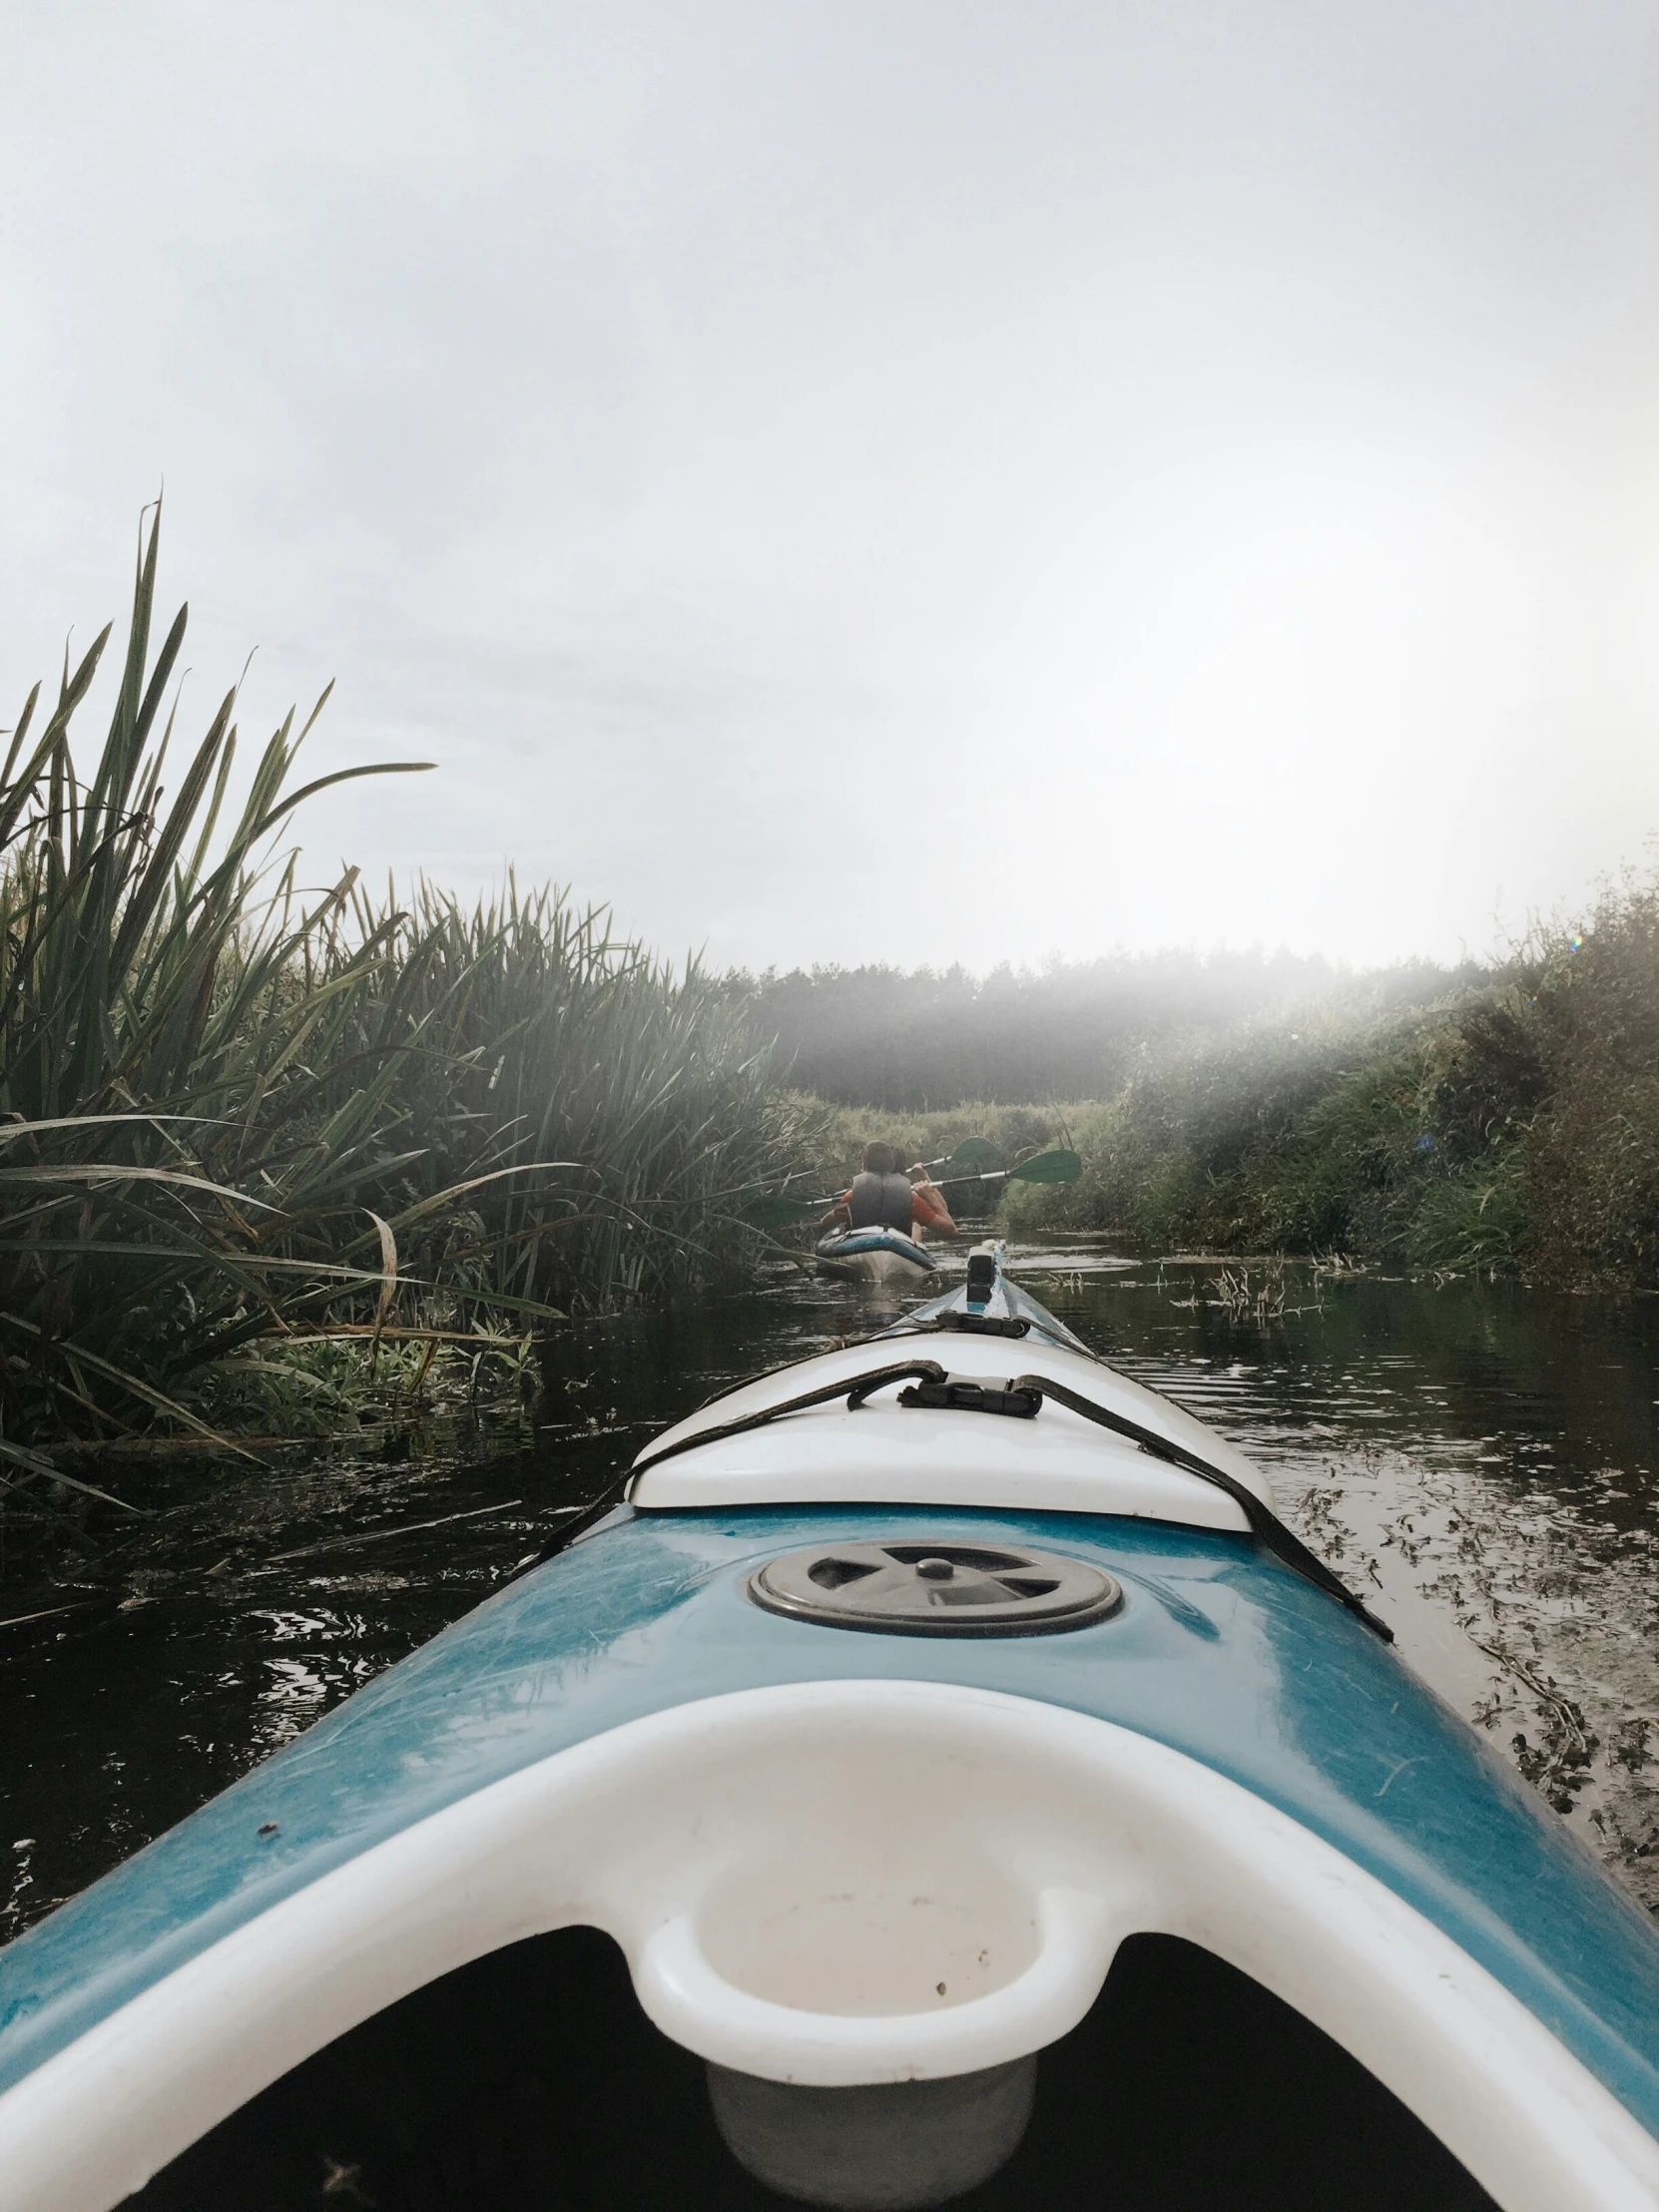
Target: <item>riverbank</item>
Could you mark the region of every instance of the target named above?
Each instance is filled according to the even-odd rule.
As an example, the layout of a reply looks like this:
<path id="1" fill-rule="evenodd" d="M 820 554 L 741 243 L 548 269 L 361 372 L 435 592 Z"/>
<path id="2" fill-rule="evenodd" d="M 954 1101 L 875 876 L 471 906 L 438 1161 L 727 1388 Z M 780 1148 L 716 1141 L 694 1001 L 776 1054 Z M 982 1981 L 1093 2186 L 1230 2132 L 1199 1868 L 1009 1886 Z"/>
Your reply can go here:
<path id="1" fill-rule="evenodd" d="M 299 785 L 294 763 L 308 731 L 289 715 L 262 751 L 236 809 L 237 694 L 228 695 L 192 752 L 167 703 L 186 633 L 183 609 L 158 646 L 153 635 L 160 522 L 144 535 L 116 705 L 101 745 L 77 749 L 73 730 L 112 636 L 107 628 L 52 698 L 36 689 L 18 717 L 0 779 L 0 1539 L 74 1534 L 89 1505 L 116 1512 L 142 1501 L 151 1460 L 125 1455 L 117 1481 L 95 1452 L 138 1435 L 203 1439 L 336 1427 L 362 1388 L 401 1375 L 418 1393 L 437 1366 L 477 1382 L 482 1364 L 513 1372 L 532 1336 L 569 1320 L 743 1278 L 757 1251 L 737 1212 L 793 1156 L 797 1109 L 774 1088 L 769 1054 L 744 1016 L 694 962 L 676 971 L 552 891 L 503 893 L 469 907 L 431 884 L 371 897 L 350 868 L 328 889 L 307 892 L 283 841 L 303 801 L 353 777 L 414 772 L 422 763 L 342 771 Z"/>
<path id="2" fill-rule="evenodd" d="M 1573 1287 L 1659 1288 L 1659 877 L 1609 891 L 1582 930 L 1541 930 L 1497 965 L 1335 979 L 1316 962 L 1121 959 L 973 987 L 970 1060 L 988 1088 L 1066 1066 L 1134 1070 L 1095 1101 L 903 1106 L 945 1080 L 952 981 L 871 970 L 770 980 L 673 969 L 552 891 L 504 892 L 469 907 L 428 883 L 371 897 L 353 870 L 308 892 L 281 841 L 306 798 L 359 776 L 417 772 L 410 762 L 295 781 L 303 728 L 290 715 L 266 745 L 236 809 L 237 695 L 228 695 L 189 757 L 167 702 L 185 636 L 185 613 L 154 643 L 158 523 L 145 534 L 115 709 L 101 746 L 77 759 L 72 734 L 111 637 L 106 630 L 48 703 L 30 696 L 0 775 L 0 1546 L 32 1531 L 74 1543 L 86 1511 L 122 1513 L 152 1488 L 150 1449 L 335 1432 L 391 1394 L 410 1408 L 533 1384 L 532 1345 L 579 1319 L 752 1281 L 769 1248 L 741 1215 L 768 1188 L 837 1189 L 872 1135 L 926 1160 L 982 1136 L 1009 1162 L 1058 1140 L 1084 1156 L 1077 1185 L 1011 1189 L 1000 1218 L 1011 1231 L 1106 1231 L 1144 1249 L 1339 1255 L 1438 1274 L 1503 1273 Z M 835 1021 L 885 1012 L 869 1059 L 839 1071 L 899 1105 L 859 1108 L 783 1087 L 766 1014 L 824 999 Z M 927 983 L 929 1019 L 906 1028 L 907 982 Z"/>
<path id="3" fill-rule="evenodd" d="M 1607 888 L 1583 925 L 1540 928 L 1490 972 L 1417 1007 L 1325 1000 L 1279 1010 L 1228 1035 L 1190 1040 L 1154 1056 L 1107 1099 L 1072 1111 L 1072 1140 L 1086 1163 L 1082 1180 L 1068 1188 L 1010 1190 L 1003 1218 L 1012 1229 L 1110 1230 L 1145 1248 L 1342 1255 L 1439 1274 L 1495 1272 L 1570 1288 L 1659 1289 L 1659 874 Z"/>

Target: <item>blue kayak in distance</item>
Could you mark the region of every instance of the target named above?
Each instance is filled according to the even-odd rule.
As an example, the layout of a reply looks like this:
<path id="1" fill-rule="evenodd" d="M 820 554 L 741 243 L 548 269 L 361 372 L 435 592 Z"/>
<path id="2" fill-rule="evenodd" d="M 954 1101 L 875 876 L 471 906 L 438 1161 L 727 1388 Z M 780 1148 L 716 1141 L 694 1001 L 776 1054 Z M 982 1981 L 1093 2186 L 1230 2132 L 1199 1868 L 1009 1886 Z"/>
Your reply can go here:
<path id="1" fill-rule="evenodd" d="M 844 1279 L 881 1284 L 916 1282 L 937 1271 L 937 1261 L 915 1237 L 886 1227 L 830 1232 L 815 1244 L 815 1258 L 822 1273 Z"/>
<path id="2" fill-rule="evenodd" d="M 990 1245 L 970 1255 L 966 1282 L 880 1333 L 739 1385 L 652 1440 L 609 1502 L 471 1613 L 0 1953 L 0 2207 L 5 2212 L 287 2212 L 327 2205 L 430 2212 L 753 2212 L 793 2204 L 881 2212 L 959 2201 L 971 2212 L 1639 2211 L 1659 2204 L 1659 1936 L 1559 1821 L 1395 1655 L 1385 1625 L 1279 1521 L 1263 1473 L 1223 1436 L 1101 1362 L 1012 1281 Z"/>

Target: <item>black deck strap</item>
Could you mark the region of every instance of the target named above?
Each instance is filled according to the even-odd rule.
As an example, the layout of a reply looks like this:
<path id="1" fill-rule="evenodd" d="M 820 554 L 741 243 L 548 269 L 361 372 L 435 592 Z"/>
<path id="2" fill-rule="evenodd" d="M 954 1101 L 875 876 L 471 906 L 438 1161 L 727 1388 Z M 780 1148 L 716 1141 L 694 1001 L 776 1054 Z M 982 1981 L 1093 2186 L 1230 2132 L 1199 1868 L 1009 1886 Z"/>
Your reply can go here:
<path id="1" fill-rule="evenodd" d="M 488 1594 L 492 1595 L 562 1552 L 591 1528 L 622 1501 L 627 1475 L 613 1481 L 587 1506 L 568 1518 L 534 1551 L 518 1562 Z"/>
<path id="2" fill-rule="evenodd" d="M 943 1383 L 948 1380 L 945 1371 L 933 1361 L 919 1360 L 889 1367 L 858 1379 L 847 1391 L 846 1402 L 848 1411 L 859 1409 L 876 1390 L 900 1381 L 911 1380 L 930 1385 Z"/>
<path id="3" fill-rule="evenodd" d="M 939 1382 L 923 1382 L 900 1390 L 898 1402 L 902 1406 L 935 1409 L 956 1409 L 1034 1419 L 1043 1398 L 1037 1389 L 1012 1387 L 1000 1389 L 973 1382 L 947 1379 Z"/>
<path id="4" fill-rule="evenodd" d="M 1032 1324 L 1025 1317 L 1000 1317 L 967 1313 L 957 1310 L 915 1324 L 894 1334 L 916 1335 L 934 1333 L 957 1333 L 1020 1339 L 1029 1334 Z"/>
<path id="5" fill-rule="evenodd" d="M 761 1428 L 789 1414 L 822 1405 L 844 1396 L 848 1410 L 856 1410 L 873 1391 L 895 1382 L 916 1381 L 943 1382 L 946 1372 L 933 1361 L 911 1360 L 841 1380 L 738 1419 L 707 1427 L 638 1458 L 631 1472 L 636 1476 L 672 1457 L 695 1448 Z"/>
<path id="6" fill-rule="evenodd" d="M 1134 1442 L 1150 1454 L 1202 1478 L 1230 1495 L 1244 1512 L 1255 1540 L 1298 1573 L 1346 1606 L 1385 1642 L 1393 1642 L 1393 1633 L 1335 1573 L 1294 1534 L 1250 1487 L 1186 1448 L 1105 1407 L 1049 1378 L 1033 1375 L 1013 1379 L 1009 1389 L 1035 1391 L 1062 1404 L 1070 1410 Z"/>

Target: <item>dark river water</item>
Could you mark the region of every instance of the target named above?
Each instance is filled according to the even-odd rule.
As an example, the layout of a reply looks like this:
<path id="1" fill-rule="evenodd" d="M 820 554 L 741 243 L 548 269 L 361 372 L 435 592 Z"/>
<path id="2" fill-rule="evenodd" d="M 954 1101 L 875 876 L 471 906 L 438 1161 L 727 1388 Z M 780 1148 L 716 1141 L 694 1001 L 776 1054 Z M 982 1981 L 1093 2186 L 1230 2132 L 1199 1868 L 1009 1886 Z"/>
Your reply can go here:
<path id="1" fill-rule="evenodd" d="M 1497 1743 L 1649 1907 L 1659 1911 L 1659 1480 L 1655 1480 L 1659 1301 L 1571 1299 L 1500 1284 L 1431 1283 L 1192 1260 L 1125 1262 L 1096 1238 L 1011 1248 L 1013 1272 L 1095 1351 L 1188 1406 L 1248 1450 L 1273 1477 L 1282 1512 L 1390 1618 L 1406 1660 Z M 4 1940 L 181 1817 L 481 1598 L 575 1506 L 599 1493 L 652 1430 L 732 1381 L 879 1323 L 857 1292 L 789 1271 L 752 1296 L 601 1327 L 561 1348 L 543 1395 L 483 1420 L 441 1403 L 412 1420 L 397 1406 L 351 1441 L 278 1454 L 258 1469 L 169 1462 L 153 1517 L 74 1571 L 0 1583 L 0 1934 Z"/>

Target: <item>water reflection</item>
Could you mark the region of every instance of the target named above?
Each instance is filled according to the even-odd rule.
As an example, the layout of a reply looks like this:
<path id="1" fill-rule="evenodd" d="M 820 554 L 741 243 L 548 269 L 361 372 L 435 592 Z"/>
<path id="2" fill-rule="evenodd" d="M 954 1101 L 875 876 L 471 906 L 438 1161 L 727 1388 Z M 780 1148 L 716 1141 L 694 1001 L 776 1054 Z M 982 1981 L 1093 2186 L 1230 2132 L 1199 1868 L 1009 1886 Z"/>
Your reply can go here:
<path id="1" fill-rule="evenodd" d="M 1193 1260 L 1131 1263 L 1097 1240 L 1070 1239 L 1014 1250 L 1018 1274 L 1088 1345 L 1221 1428 L 1271 1472 L 1288 1517 L 1388 1615 L 1411 1662 L 1510 1757 L 1649 1903 L 1659 1907 L 1659 1801 L 1648 1760 L 1659 1745 L 1659 1502 L 1654 1415 L 1659 1303 L 1565 1298 L 1504 1285 L 1423 1283 Z M 539 1405 L 493 1423 L 452 1420 L 264 1471 L 186 1467 L 169 1476 L 160 1520 L 76 1581 L 12 1589 L 0 1617 L 75 1607 L 0 1633 L 0 1935 L 9 1935 L 174 1821 L 483 1596 L 569 1508 L 598 1492 L 652 1430 L 742 1377 L 882 1325 L 892 1296 L 784 1271 L 750 1297 L 598 1328 L 560 1348 Z"/>
<path id="2" fill-rule="evenodd" d="M 1251 1299 L 1214 1263 L 1162 1264 L 1122 1272 L 1105 1297 L 1070 1287 L 1063 1253 L 1030 1254 L 1027 1269 L 1046 1266 L 1049 1302 L 1105 1356 L 1215 1423 L 1270 1469 L 1290 1518 L 1352 1580 L 1370 1582 L 1406 1655 L 1440 1692 L 1477 1722 L 1650 1905 L 1659 1906 L 1659 1804 L 1647 1764 L 1659 1742 L 1659 1487 L 1655 1483 L 1654 1382 L 1659 1310 L 1651 1301 L 1577 1299 L 1466 1281 L 1440 1285 L 1260 1269 Z"/>

